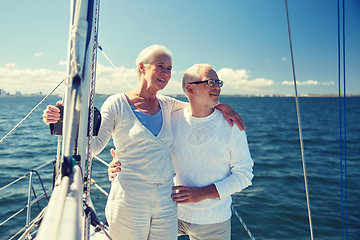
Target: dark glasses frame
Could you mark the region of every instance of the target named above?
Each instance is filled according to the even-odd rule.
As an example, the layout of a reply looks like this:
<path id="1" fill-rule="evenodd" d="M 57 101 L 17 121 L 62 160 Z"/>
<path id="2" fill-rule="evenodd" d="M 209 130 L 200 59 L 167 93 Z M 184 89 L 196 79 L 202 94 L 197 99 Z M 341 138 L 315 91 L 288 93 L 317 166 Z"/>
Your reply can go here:
<path id="1" fill-rule="evenodd" d="M 222 87 L 223 85 L 223 81 L 221 80 L 210 79 L 208 80 L 203 81 L 189 82 L 189 84 L 196 84 L 207 83 L 208 86 L 212 87 L 216 85 L 217 84 L 220 86 L 218 87 Z"/>

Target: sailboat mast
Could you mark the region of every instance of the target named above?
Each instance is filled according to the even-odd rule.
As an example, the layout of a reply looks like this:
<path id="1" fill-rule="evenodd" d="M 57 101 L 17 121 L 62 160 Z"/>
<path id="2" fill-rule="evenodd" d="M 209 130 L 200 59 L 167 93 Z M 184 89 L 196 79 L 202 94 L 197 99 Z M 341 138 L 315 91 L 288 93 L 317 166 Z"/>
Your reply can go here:
<path id="1" fill-rule="evenodd" d="M 89 115 L 92 120 L 93 114 L 93 97 L 94 93 L 97 46 L 98 20 L 98 14 L 99 0 L 72 0 L 70 6 L 70 22 L 69 33 L 67 67 L 68 79 L 65 81 L 66 87 L 63 100 L 64 109 L 62 143 L 60 174 L 57 179 L 43 222 L 40 227 L 37 239 L 81 239 L 89 239 L 89 231 L 90 221 L 84 212 L 83 201 L 83 197 L 84 181 L 86 181 L 86 192 L 84 202 L 87 207 L 90 202 L 91 154 L 91 139 L 93 131 L 93 121 L 89 121 Z M 86 161 L 88 164 L 86 168 Z"/>

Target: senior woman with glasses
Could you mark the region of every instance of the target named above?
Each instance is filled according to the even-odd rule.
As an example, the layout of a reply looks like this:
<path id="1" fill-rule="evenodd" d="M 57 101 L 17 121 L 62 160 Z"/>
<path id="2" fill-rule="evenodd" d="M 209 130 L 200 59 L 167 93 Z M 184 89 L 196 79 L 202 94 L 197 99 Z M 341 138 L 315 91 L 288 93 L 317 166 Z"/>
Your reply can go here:
<path id="1" fill-rule="evenodd" d="M 171 196 L 173 183 L 174 171 L 170 155 L 170 147 L 173 140 L 171 126 L 171 113 L 187 106 L 189 104 L 156 93 L 167 85 L 171 77 L 172 63 L 172 54 L 165 46 L 153 45 L 141 51 L 136 61 L 139 82 L 136 88 L 126 93 L 120 93 L 110 96 L 103 104 L 101 110 L 102 119 L 99 134 L 93 140 L 93 155 L 98 154 L 103 150 L 112 136 L 116 151 L 112 150 L 112 155 L 121 162 L 121 173 L 113 180 L 105 211 L 107 220 L 109 224 L 109 232 L 112 239 L 128 239 L 137 240 L 153 239 L 162 240 L 177 239 L 177 207 Z M 233 120 L 239 127 L 244 127 L 240 116 L 227 105 L 220 104 L 218 108 L 222 111 L 230 124 Z M 46 124 L 55 123 L 60 119 L 59 109 L 53 106 L 49 106 L 44 111 L 43 120 Z"/>

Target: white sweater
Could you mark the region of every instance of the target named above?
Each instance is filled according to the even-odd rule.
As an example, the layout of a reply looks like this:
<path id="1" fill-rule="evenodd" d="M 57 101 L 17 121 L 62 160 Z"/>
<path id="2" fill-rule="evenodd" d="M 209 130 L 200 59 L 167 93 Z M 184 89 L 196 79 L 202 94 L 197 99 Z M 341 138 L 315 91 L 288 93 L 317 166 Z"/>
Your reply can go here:
<path id="1" fill-rule="evenodd" d="M 224 118 L 221 112 L 216 109 L 210 116 L 202 118 L 196 118 L 190 115 L 187 109 L 182 109 L 172 114 L 172 126 L 174 139 L 172 149 L 172 156 L 176 173 L 175 180 L 175 185 L 179 185 L 197 187 L 203 187 L 214 183 L 221 199 L 207 199 L 197 203 L 178 204 L 178 218 L 184 221 L 197 224 L 212 224 L 222 222 L 228 220 L 231 216 L 231 195 L 251 185 L 253 161 L 250 155 L 245 131 L 240 131 L 235 125 L 231 127 Z"/>
<path id="2" fill-rule="evenodd" d="M 102 151 L 108 142 L 111 136 L 118 155 L 118 158 L 121 163 L 121 171 L 118 175 L 118 180 L 127 180 L 144 181 L 150 183 L 163 183 L 173 178 L 174 172 L 170 154 L 170 147 L 173 139 L 171 127 L 171 113 L 187 105 L 175 99 L 161 95 L 157 95 L 162 112 L 163 120 L 162 128 L 156 137 L 138 120 L 126 98 L 125 94 L 121 93 L 110 96 L 103 104 L 101 108 L 101 124 L 98 136 L 92 139 L 93 154 L 95 155 Z"/>

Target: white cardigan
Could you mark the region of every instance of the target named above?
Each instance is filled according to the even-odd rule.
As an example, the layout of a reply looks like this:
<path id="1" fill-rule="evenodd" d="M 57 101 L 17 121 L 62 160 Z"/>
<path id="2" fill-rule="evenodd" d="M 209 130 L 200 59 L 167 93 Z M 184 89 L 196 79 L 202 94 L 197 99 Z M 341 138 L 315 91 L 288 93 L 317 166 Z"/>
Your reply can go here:
<path id="1" fill-rule="evenodd" d="M 93 150 L 93 154 L 95 155 L 102 151 L 112 135 L 114 145 L 121 165 L 121 171 L 118 175 L 118 180 L 127 180 L 144 181 L 150 183 L 163 183 L 173 178 L 174 172 L 170 154 L 170 148 L 173 138 L 171 127 L 171 112 L 179 109 L 185 106 L 185 103 L 169 97 L 161 95 L 157 95 L 158 100 L 162 111 L 163 122 L 162 127 L 158 135 L 154 136 L 137 118 L 131 108 L 124 93 L 120 93 L 111 96 L 103 103 L 101 110 L 101 124 L 98 136 L 93 138 L 92 144 Z"/>
<path id="2" fill-rule="evenodd" d="M 207 199 L 197 203 L 190 203 L 178 204 L 178 218 L 189 223 L 202 224 L 210 224 L 219 223 L 228 220 L 231 216 L 231 195 L 251 185 L 253 161 L 250 155 L 245 131 L 240 131 L 237 126 L 230 126 L 224 118 L 222 114 L 219 110 L 215 109 L 211 115 L 203 118 L 197 118 L 190 115 L 187 109 L 182 109 L 172 114 L 172 126 L 174 139 L 172 149 L 172 156 L 176 173 L 175 180 L 175 185 L 179 185 L 197 187 L 203 187 L 214 183 L 221 198 Z"/>

